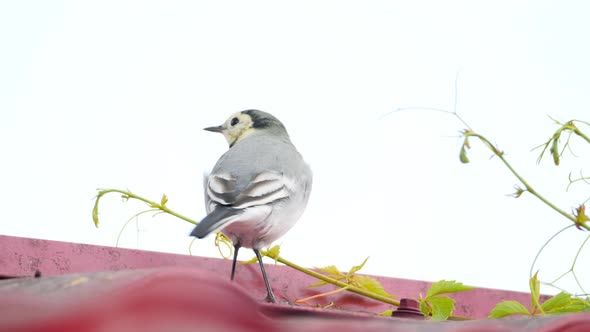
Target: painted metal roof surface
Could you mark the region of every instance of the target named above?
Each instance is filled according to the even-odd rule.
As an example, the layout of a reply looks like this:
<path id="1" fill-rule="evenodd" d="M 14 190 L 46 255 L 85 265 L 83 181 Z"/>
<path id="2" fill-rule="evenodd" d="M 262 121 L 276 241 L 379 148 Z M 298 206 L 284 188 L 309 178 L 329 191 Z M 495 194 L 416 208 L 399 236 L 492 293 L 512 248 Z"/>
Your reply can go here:
<path id="1" fill-rule="evenodd" d="M 27 277 L 0 280 L 0 331 L 279 331 L 548 331 L 590 331 L 590 313 L 531 318 L 522 317 L 510 319 L 436 322 L 389 317 L 379 317 L 374 314 L 392 308 L 386 305 L 343 292 L 321 299 L 322 303 L 334 302 L 335 306 L 328 310 L 289 304 L 295 300 L 335 288 L 331 285 L 318 289 L 308 287 L 314 279 L 286 267 L 269 265 L 268 272 L 277 297 L 286 302 L 281 304 L 267 304 L 261 302 L 265 295 L 264 285 L 256 265 L 239 265 L 235 282 L 229 282 L 230 261 L 215 259 L 33 239 L 0 236 L 0 274 L 6 277 L 23 276 Z M 496 303 L 504 299 L 519 300 L 526 304 L 529 299 L 528 294 L 482 288 L 456 295 L 457 307 L 455 314 L 480 318 L 485 317 Z M 429 283 L 402 279 L 378 277 L 387 290 L 399 296 L 413 298 L 425 293 Z M 41 278 L 32 277 L 36 271 L 41 271 Z"/>

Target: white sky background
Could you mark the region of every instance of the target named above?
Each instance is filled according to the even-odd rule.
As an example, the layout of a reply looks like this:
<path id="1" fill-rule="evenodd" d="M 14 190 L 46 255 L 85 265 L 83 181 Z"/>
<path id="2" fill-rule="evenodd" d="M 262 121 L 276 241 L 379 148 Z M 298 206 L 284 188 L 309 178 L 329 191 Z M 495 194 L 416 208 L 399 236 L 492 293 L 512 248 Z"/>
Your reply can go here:
<path id="1" fill-rule="evenodd" d="M 487 3 L 471 1 L 322 1 L 279 2 L 275 1 L 127 2 L 41 2 L 7 1 L 0 3 L 0 173 L 0 234 L 107 245 L 113 245 L 125 220 L 146 206 L 134 202 L 122 203 L 116 194 L 104 198 L 100 209 L 101 227 L 95 230 L 90 216 L 97 188 L 120 188 L 156 200 L 167 193 L 170 208 L 199 221 L 204 215 L 202 176 L 228 147 L 222 136 L 203 131 L 203 127 L 221 124 L 232 112 L 253 108 L 269 111 L 284 122 L 293 140 L 314 171 L 314 186 L 309 206 L 299 223 L 280 241 L 283 256 L 304 266 L 336 265 L 345 270 L 369 257 L 364 273 L 425 280 L 455 279 L 474 286 L 527 290 L 529 267 L 540 245 L 569 222 L 526 193 L 519 199 L 508 197 L 517 181 L 485 147 L 472 139 L 471 164 L 459 163 L 460 139 L 456 138 L 463 125 L 450 115 L 423 111 L 408 111 L 382 116 L 398 108 L 423 106 L 453 110 L 455 74 L 460 71 L 457 109 L 462 118 L 504 150 L 508 159 L 535 188 L 568 212 L 589 197 L 589 185 L 578 184 L 565 193 L 568 172 L 589 171 L 589 145 L 573 140 L 574 158 L 569 152 L 558 168 L 547 158 L 537 166 L 537 153 L 529 150 L 547 140 L 557 128 L 549 118 L 590 120 L 590 19 L 590 6 L 584 2 L 512 1 Z M 192 225 L 168 216 L 142 217 L 124 231 L 120 246 L 188 254 Z M 541 280 L 549 281 L 566 271 L 586 234 L 571 229 L 546 250 L 539 264 Z M 212 238 L 195 242 L 193 254 L 219 257 Z M 580 257 L 578 275 L 590 289 L 589 248 Z M 569 278 L 562 286 L 578 293 Z M 245 249 L 239 258 L 248 260 L 253 254 Z"/>

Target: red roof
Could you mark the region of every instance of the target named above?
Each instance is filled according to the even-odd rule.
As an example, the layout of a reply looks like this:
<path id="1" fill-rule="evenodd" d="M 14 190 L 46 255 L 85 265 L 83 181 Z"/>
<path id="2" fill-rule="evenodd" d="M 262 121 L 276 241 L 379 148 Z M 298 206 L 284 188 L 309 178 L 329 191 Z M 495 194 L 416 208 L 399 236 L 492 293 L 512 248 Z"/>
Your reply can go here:
<path id="1" fill-rule="evenodd" d="M 590 314 L 586 313 L 530 318 L 517 318 L 497 320 L 477 320 L 465 322 L 437 322 L 378 316 L 374 314 L 392 308 L 387 305 L 344 292 L 320 299 L 322 303 L 335 302 L 335 308 L 322 309 L 286 304 L 267 304 L 259 301 L 265 297 L 265 287 L 256 265 L 239 265 L 235 282 L 229 282 L 230 261 L 208 258 L 23 238 L 0 236 L 0 274 L 6 276 L 25 276 L 29 277 L 0 280 L 0 331 L 185 331 L 454 331 L 590 331 Z M 335 288 L 329 285 L 319 289 L 306 287 L 315 282 L 313 278 L 285 267 L 269 265 L 268 271 L 277 298 L 290 302 Z M 485 317 L 496 303 L 505 299 L 517 300 L 527 304 L 529 294 L 479 288 L 454 296 L 458 305 L 455 314 L 479 318 Z M 419 293 L 424 294 L 430 283 L 401 279 L 377 277 L 390 293 L 403 297 L 417 297 Z M 38 270 L 42 275 L 39 279 L 31 276 Z"/>

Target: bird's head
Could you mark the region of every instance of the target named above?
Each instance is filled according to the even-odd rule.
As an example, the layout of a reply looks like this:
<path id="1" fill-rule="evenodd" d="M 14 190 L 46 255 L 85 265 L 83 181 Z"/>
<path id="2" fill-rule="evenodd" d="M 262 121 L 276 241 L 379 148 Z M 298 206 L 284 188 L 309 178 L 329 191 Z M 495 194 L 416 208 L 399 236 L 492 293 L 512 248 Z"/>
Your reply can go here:
<path id="1" fill-rule="evenodd" d="M 275 135 L 283 135 L 288 138 L 287 132 L 284 126 L 277 118 L 270 114 L 259 110 L 247 110 L 232 114 L 222 125 L 218 126 L 204 128 L 204 130 L 222 133 L 226 139 L 230 147 L 239 141 L 247 137 L 256 132 L 264 132 L 271 133 Z"/>

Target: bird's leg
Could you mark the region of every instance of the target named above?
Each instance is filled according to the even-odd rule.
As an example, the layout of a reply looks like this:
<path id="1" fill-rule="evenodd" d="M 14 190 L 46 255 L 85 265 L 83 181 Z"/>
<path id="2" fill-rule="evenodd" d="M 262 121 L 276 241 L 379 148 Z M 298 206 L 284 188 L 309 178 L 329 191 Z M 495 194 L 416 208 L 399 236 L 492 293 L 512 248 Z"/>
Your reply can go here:
<path id="1" fill-rule="evenodd" d="M 262 257 L 260 253 L 259 249 L 253 249 L 258 259 L 261 269 L 262 274 L 267 290 L 267 294 L 266 301 L 272 303 L 277 303 L 273 293 L 267 276 L 265 270 L 262 260 Z"/>
<path id="2" fill-rule="evenodd" d="M 234 244 L 234 255 L 232 264 L 231 277 L 232 282 L 234 279 L 235 274 L 236 264 L 238 253 L 239 250 L 241 246 L 240 246 L 239 242 L 236 242 L 236 244 Z"/>

